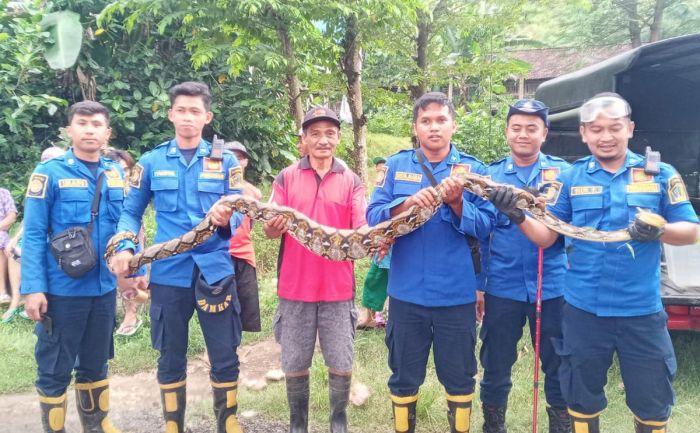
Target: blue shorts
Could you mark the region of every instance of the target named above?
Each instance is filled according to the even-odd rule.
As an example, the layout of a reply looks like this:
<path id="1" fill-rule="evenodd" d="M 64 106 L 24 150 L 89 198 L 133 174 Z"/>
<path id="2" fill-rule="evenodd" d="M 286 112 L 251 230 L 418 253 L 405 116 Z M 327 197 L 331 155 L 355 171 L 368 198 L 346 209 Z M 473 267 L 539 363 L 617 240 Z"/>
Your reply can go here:
<path id="1" fill-rule="evenodd" d="M 444 307 L 427 307 L 398 300 L 390 296 L 389 307 L 390 311 L 385 340 L 389 351 L 388 361 L 392 374 L 388 383 L 391 393 L 396 396 L 410 396 L 415 395 L 424 381 L 429 353 L 432 345 L 437 377 L 449 395 L 466 395 L 474 392 L 477 367 L 475 355 L 476 324 L 475 303 Z"/>
<path id="2" fill-rule="evenodd" d="M 670 415 L 675 399 L 672 383 L 676 373 L 676 360 L 671 340 L 666 326 L 667 316 L 664 310 L 654 314 L 634 317 L 599 317 L 565 303 L 563 314 L 563 339 L 556 342 L 557 353 L 561 356 L 560 379 L 563 393 L 568 405 L 572 410 L 585 414 L 594 414 L 603 410 L 608 404 L 603 390 L 607 382 L 607 373 L 613 361 L 613 354 L 617 353 L 628 406 L 635 415 L 642 420 L 665 421 Z"/>

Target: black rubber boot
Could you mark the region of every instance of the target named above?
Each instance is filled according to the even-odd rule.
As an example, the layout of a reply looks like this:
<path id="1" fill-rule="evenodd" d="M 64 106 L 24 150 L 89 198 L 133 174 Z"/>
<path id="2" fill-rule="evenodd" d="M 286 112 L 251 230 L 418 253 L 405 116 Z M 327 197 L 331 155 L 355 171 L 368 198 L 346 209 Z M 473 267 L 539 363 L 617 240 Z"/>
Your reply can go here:
<path id="1" fill-rule="evenodd" d="M 121 433 L 121 430 L 112 425 L 110 418 L 108 417 L 109 407 L 109 383 L 108 378 L 97 382 L 79 383 L 75 383 L 76 403 L 81 424 L 83 428 L 83 433 Z"/>
<path id="2" fill-rule="evenodd" d="M 483 429 L 483 433 L 507 433 L 505 422 L 506 416 L 506 406 L 501 407 L 484 404 L 483 403 L 482 408 L 484 420 Z"/>
<path id="3" fill-rule="evenodd" d="M 310 383 L 308 375 L 293 377 L 286 377 L 286 388 L 288 404 L 290 412 L 290 420 L 289 433 L 308 433 L 308 414 L 310 387 Z"/>
<path id="4" fill-rule="evenodd" d="M 402 397 L 391 395 L 393 409 L 394 423 L 394 428 L 396 433 L 414 433 L 416 424 L 416 407 L 418 396 L 416 395 L 412 396 Z"/>
<path id="5" fill-rule="evenodd" d="M 212 381 L 214 411 L 217 423 L 217 433 L 243 433 L 240 426 L 236 415 L 237 411 L 237 381 L 220 383 Z"/>
<path id="6" fill-rule="evenodd" d="M 186 380 L 169 384 L 160 384 L 161 397 L 163 412 L 165 423 L 165 433 L 184 433 L 184 427 L 186 404 Z"/>
<path id="7" fill-rule="evenodd" d="M 41 391 L 38 391 L 40 404 L 42 425 L 44 433 L 65 433 L 65 422 L 67 402 L 67 397 L 66 393 L 57 397 L 48 397 L 42 394 Z"/>
<path id="8" fill-rule="evenodd" d="M 636 417 L 634 421 L 635 429 L 635 433 L 666 433 L 666 429 L 667 421 L 644 421 Z"/>
<path id="9" fill-rule="evenodd" d="M 447 400 L 448 410 L 447 414 L 451 433 L 468 433 L 470 430 L 470 418 L 474 393 L 466 395 L 447 395 Z"/>
<path id="10" fill-rule="evenodd" d="M 547 412 L 549 420 L 549 433 L 571 433 L 571 419 L 568 412 L 566 408 L 547 407 Z"/>
<path id="11" fill-rule="evenodd" d="M 330 433 L 348 433 L 347 422 L 347 417 L 346 410 L 349 400 L 351 381 L 351 376 L 345 376 L 329 373 L 329 387 L 330 417 Z"/>
<path id="12" fill-rule="evenodd" d="M 568 411 L 571 418 L 571 425 L 573 433 L 600 433 L 599 422 L 599 417 L 600 413 L 592 414 L 585 414 L 574 411 L 570 409 Z"/>

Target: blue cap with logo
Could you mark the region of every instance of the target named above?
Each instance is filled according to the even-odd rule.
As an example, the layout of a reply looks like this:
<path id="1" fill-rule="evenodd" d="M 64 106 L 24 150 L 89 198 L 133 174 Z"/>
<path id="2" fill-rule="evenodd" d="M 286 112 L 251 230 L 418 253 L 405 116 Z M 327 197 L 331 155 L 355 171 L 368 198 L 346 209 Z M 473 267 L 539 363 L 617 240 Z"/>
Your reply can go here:
<path id="1" fill-rule="evenodd" d="M 533 99 L 520 99 L 510 106 L 507 116 L 507 121 L 512 115 L 516 114 L 531 115 L 539 117 L 542 119 L 546 127 L 549 127 L 548 116 L 549 108 L 543 102 Z"/>

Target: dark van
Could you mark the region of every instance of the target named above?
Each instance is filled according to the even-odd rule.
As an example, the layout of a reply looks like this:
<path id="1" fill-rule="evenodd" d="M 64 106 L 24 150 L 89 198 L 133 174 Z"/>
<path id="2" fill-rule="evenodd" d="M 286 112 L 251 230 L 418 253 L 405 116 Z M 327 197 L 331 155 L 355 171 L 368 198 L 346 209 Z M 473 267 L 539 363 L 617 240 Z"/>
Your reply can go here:
<path id="1" fill-rule="evenodd" d="M 578 109 L 585 101 L 600 92 L 615 92 L 620 94 L 630 103 L 636 128 L 629 148 L 643 155 L 647 146 L 661 153 L 661 160 L 674 166 L 683 177 L 696 212 L 700 212 L 700 33 L 649 44 L 623 53 L 599 63 L 545 82 L 538 87 L 535 97 L 550 106 L 550 125 L 548 138 L 544 148 L 545 152 L 573 161 L 589 154 L 587 147 L 580 139 Z M 684 250 L 665 249 L 669 273 L 664 269 L 662 283 L 662 298 L 669 316 L 669 328 L 700 331 L 700 246 L 694 246 Z M 676 284 L 681 278 L 671 279 L 678 272 L 682 273 L 683 285 Z M 692 265 L 696 259 L 699 266 Z"/>

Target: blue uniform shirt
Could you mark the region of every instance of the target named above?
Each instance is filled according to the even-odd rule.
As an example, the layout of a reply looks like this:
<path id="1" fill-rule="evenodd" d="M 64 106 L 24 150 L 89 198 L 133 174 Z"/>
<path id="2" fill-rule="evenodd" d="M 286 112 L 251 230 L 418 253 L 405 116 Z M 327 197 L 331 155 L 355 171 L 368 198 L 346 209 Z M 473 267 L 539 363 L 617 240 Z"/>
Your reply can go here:
<path id="1" fill-rule="evenodd" d="M 536 302 L 538 249 L 504 214 L 498 212 L 494 230 L 489 239 L 481 242 L 482 272 L 486 278 L 484 291 L 495 296 L 519 301 Z M 520 188 L 528 187 L 538 189 L 556 180 L 559 173 L 570 166 L 563 159 L 540 153 L 527 178 L 518 169 L 511 156 L 502 159 L 489 166 L 488 173 L 495 182 L 510 184 Z M 552 246 L 544 251 L 542 290 L 542 296 L 544 300 L 555 298 L 563 295 L 566 260 L 563 238 L 559 238 Z"/>
<path id="2" fill-rule="evenodd" d="M 128 231 L 138 233 L 145 208 L 153 198 L 157 228 L 154 241 L 160 243 L 180 236 L 198 224 L 216 201 L 224 195 L 242 193 L 243 172 L 234 154 L 224 151 L 223 161 L 210 159 L 211 145 L 203 139 L 189 164 L 182 155 L 174 139 L 159 145 L 151 151 L 144 154 L 132 171 L 129 194 L 124 202 L 124 209 L 118 224 L 118 231 Z M 153 262 L 150 279 L 152 283 L 190 289 L 195 262 L 210 285 L 235 272 L 228 254 L 228 239 L 218 231 L 215 235 L 198 247 L 173 257 Z M 240 223 L 241 215 L 235 213 L 231 223 L 232 231 Z M 127 241 L 120 249 L 134 247 Z"/>
<path id="3" fill-rule="evenodd" d="M 442 205 L 436 214 L 425 224 L 410 234 L 397 238 L 393 247 L 388 287 L 389 295 L 399 300 L 430 307 L 460 305 L 475 301 L 476 279 L 466 235 L 483 239 L 492 229 L 496 211 L 489 202 L 465 191 L 463 197 L 462 216 L 459 220 L 447 205 Z M 390 218 L 390 210 L 421 189 L 431 186 L 429 180 L 422 172 L 414 149 L 402 151 L 390 157 L 387 162 L 384 175 L 374 191 L 367 212 L 368 225 L 375 225 Z M 452 174 L 462 170 L 485 175 L 486 167 L 476 159 L 460 152 L 452 145 L 448 156 L 434 168 L 426 162 L 427 166 L 438 182 Z"/>
<path id="4" fill-rule="evenodd" d="M 101 157 L 99 161 L 98 174 L 105 172 L 97 218 L 93 224 L 91 238 L 98 257 L 98 265 L 81 278 L 71 278 L 60 269 L 50 250 L 49 239 L 53 235 L 75 226 L 87 226 L 91 219 L 91 209 L 96 186 L 96 178 L 85 165 L 76 158 L 71 149 L 64 155 L 39 164 L 31 176 L 26 194 L 22 258 L 21 293 L 27 294 L 40 292 L 63 296 L 101 296 L 115 289 L 117 280 L 109 271 L 103 258 L 107 242 L 115 234 L 124 196 L 123 172 L 119 164 Z"/>
<path id="5" fill-rule="evenodd" d="M 625 163 L 615 174 L 605 171 L 594 157 L 590 156 L 577 161 L 559 177 L 562 186 L 555 204 L 551 208 L 552 213 L 559 218 L 576 226 L 608 231 L 627 228 L 634 219 L 639 208 L 646 209 L 663 216 L 670 223 L 682 221 L 698 222 L 698 218 L 688 200 L 688 196 L 680 176 L 671 165 L 661 163 L 660 174 L 652 176 L 644 172 L 645 158 L 628 150 Z M 572 240 L 572 249 L 569 256 L 570 268 L 566 276 L 565 300 L 580 309 L 599 316 L 637 316 L 655 313 L 662 309 L 660 294 L 660 266 L 661 242 L 640 242 L 636 241 L 609 243 Z"/>

